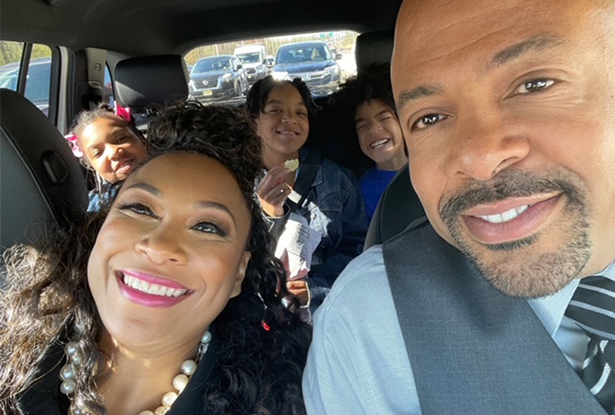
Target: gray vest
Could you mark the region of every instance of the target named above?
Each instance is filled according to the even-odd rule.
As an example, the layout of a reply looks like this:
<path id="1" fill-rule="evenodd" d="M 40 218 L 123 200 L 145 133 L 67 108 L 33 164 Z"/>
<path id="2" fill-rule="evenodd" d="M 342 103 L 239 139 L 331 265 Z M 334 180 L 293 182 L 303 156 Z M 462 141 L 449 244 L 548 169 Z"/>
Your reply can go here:
<path id="1" fill-rule="evenodd" d="M 424 222 L 384 244 L 383 251 L 386 270 L 417 388 L 419 400 L 423 415 L 469 414 L 476 415 L 602 415 L 606 413 L 575 372 L 526 301 L 509 297 L 499 292 L 486 281 L 461 252 L 440 238 L 428 223 Z"/>

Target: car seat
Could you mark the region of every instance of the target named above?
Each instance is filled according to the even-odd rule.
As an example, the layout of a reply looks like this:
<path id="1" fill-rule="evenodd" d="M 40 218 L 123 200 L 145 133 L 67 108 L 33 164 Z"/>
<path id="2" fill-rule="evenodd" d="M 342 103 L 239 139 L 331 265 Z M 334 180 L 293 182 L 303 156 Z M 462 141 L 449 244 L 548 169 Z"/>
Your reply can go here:
<path id="1" fill-rule="evenodd" d="M 153 108 L 175 100 L 187 99 L 188 93 L 187 73 L 181 55 L 158 55 L 152 56 L 131 58 L 120 61 L 116 66 L 115 73 L 116 101 L 118 105 L 129 108 L 138 126 L 142 126 L 148 123 L 150 113 Z"/>
<path id="2" fill-rule="evenodd" d="M 377 67 L 383 65 L 390 65 L 394 42 L 394 32 L 389 29 L 384 31 L 379 31 L 363 33 L 357 37 L 355 45 L 355 59 L 358 75 L 373 67 Z"/>
<path id="3" fill-rule="evenodd" d="M 55 223 L 64 228 L 85 218 L 88 200 L 86 183 L 79 164 L 62 135 L 46 116 L 33 104 L 21 95 L 8 89 L 0 89 L 0 103 L 2 110 L 0 121 L 0 253 L 15 243 L 30 243 L 35 241 L 38 232 L 43 230 L 46 224 Z"/>

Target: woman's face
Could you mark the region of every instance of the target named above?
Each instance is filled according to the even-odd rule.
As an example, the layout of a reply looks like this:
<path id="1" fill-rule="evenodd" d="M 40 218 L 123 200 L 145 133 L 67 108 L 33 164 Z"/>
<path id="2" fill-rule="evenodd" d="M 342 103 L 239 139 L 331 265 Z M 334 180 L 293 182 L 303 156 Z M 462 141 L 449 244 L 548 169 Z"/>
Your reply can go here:
<path id="1" fill-rule="evenodd" d="M 197 342 L 210 324 L 225 307 L 228 301 L 239 294 L 251 254 L 245 250 L 252 219 L 248 207 L 236 181 L 228 170 L 217 161 L 202 155 L 181 153 L 162 155 L 150 161 L 128 178 L 118 195 L 99 233 L 88 263 L 88 282 L 104 327 L 118 343 L 131 348 L 152 348 L 169 347 Z"/>
<path id="2" fill-rule="evenodd" d="M 84 128 L 79 137 L 79 143 L 89 163 L 104 180 L 113 183 L 126 179 L 128 175 L 147 159 L 147 151 L 143 143 L 136 134 L 127 127 L 123 121 L 110 118 L 98 118 Z"/>
<path id="3" fill-rule="evenodd" d="M 257 131 L 262 140 L 266 152 L 284 157 L 287 159 L 296 158 L 299 150 L 306 142 L 309 132 L 308 110 L 298 90 L 292 84 L 286 84 L 272 88 L 268 96 L 263 110 L 257 119 Z"/>

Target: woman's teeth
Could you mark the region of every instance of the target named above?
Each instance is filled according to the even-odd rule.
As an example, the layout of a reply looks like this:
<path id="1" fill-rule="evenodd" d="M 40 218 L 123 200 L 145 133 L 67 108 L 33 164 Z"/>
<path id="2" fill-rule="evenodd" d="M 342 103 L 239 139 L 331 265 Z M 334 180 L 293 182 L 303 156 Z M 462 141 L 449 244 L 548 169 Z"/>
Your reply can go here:
<path id="1" fill-rule="evenodd" d="M 493 223 L 504 223 L 509 221 L 519 216 L 529 208 L 529 205 L 524 205 L 519 207 L 513 208 L 500 214 L 481 216 L 477 216 L 480 218 L 488 222 Z"/>
<path id="2" fill-rule="evenodd" d="M 182 289 L 176 289 L 156 284 L 151 284 L 133 277 L 131 276 L 124 275 L 123 279 L 123 283 L 134 289 L 148 294 L 161 296 L 172 297 L 178 297 L 186 294 L 188 290 Z"/>

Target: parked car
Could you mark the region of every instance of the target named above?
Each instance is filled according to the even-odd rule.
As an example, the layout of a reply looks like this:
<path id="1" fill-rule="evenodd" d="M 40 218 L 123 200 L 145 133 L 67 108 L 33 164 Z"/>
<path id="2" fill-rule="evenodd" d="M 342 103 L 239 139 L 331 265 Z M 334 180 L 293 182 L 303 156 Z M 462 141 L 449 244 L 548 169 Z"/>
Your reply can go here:
<path id="1" fill-rule="evenodd" d="M 25 93 L 25 97 L 31 101 L 46 115 L 48 114 L 50 90 L 51 58 L 47 58 L 32 59 L 29 64 Z M 19 62 L 15 62 L 4 65 L 0 68 L 0 88 L 6 88 L 16 91 L 20 64 Z"/>
<path id="2" fill-rule="evenodd" d="M 245 70 L 239 60 L 234 55 L 221 55 L 199 59 L 190 72 L 189 91 L 191 97 L 201 100 L 210 100 L 234 98 L 243 96 L 247 91 L 249 86 Z"/>
<path id="3" fill-rule="evenodd" d="M 329 95 L 339 89 L 341 78 L 341 69 L 334 56 L 325 42 L 299 42 L 280 46 L 277 53 L 276 63 L 272 71 L 272 76 L 277 79 L 288 79 L 301 78 L 310 87 L 313 96 L 317 97 Z"/>
<path id="4" fill-rule="evenodd" d="M 252 44 L 238 47 L 234 50 L 234 54 L 241 62 L 246 72 L 248 83 L 251 85 L 257 81 L 265 77 L 268 73 L 267 67 L 265 63 L 266 50 L 264 46 L 259 44 Z"/>

